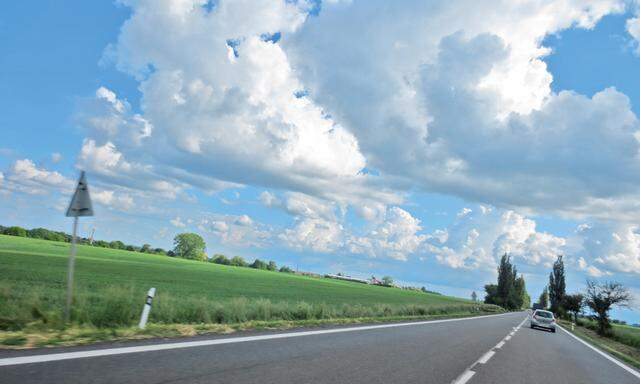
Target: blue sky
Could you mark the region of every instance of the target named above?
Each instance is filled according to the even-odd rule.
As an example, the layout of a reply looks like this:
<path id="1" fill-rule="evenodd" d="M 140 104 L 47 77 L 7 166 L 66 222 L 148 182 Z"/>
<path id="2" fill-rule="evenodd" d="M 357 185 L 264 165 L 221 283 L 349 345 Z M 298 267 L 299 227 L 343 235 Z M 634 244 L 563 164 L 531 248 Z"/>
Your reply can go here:
<path id="1" fill-rule="evenodd" d="M 169 248 L 176 233 L 195 230 L 206 238 L 209 252 L 264 258 L 318 272 L 341 272 L 361 276 L 389 274 L 408 284 L 423 285 L 449 294 L 467 296 L 495 278 L 495 264 L 502 253 L 509 252 L 525 276 L 531 297 L 538 297 L 556 254 L 566 255 L 569 291 L 581 290 L 586 278 L 622 281 L 640 296 L 640 232 L 638 228 L 638 114 L 640 72 L 634 2 L 611 1 L 599 8 L 585 6 L 572 12 L 539 6 L 483 6 L 414 2 L 390 6 L 383 15 L 375 1 L 317 3 L 273 1 L 217 3 L 209 10 L 197 1 L 181 8 L 164 3 L 149 8 L 147 2 L 73 1 L 62 7 L 51 1 L 36 7 L 21 3 L 5 5 L 0 18 L 0 106 L 0 188 L 2 225 L 41 226 L 64 230 L 71 226 L 62 213 L 79 169 L 86 169 L 96 205 L 96 217 L 83 221 L 83 232 L 96 228 L 96 237 Z M 618 311 L 616 316 L 640 323 L 637 311 Z M 549 16 L 538 24 L 535 17 Z"/>

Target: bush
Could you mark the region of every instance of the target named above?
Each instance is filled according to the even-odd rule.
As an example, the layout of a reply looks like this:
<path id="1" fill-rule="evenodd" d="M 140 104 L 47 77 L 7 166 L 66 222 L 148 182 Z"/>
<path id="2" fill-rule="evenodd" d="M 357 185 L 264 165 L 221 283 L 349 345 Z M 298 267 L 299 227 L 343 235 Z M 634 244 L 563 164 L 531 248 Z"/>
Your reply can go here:
<path id="1" fill-rule="evenodd" d="M 286 266 L 282 266 L 279 270 L 279 272 L 288 273 L 294 273 L 294 271 L 290 268 Z"/>
<path id="2" fill-rule="evenodd" d="M 223 265 L 231 265 L 231 261 L 225 256 L 221 254 L 215 254 L 211 260 L 210 258 L 210 262 Z"/>
<path id="3" fill-rule="evenodd" d="M 269 261 L 268 265 L 267 266 L 267 270 L 274 271 L 278 270 L 277 269 L 277 266 L 275 262 L 276 261 Z"/>
<path id="4" fill-rule="evenodd" d="M 242 257 L 238 256 L 234 256 L 230 261 L 230 265 L 235 266 L 243 267 L 247 267 L 248 265 L 248 264 Z"/>
<path id="5" fill-rule="evenodd" d="M 268 264 L 263 261 L 262 261 L 259 259 L 255 259 L 253 263 L 250 266 L 251 268 L 258 269 L 266 270 L 268 268 Z"/>
<path id="6" fill-rule="evenodd" d="M 27 232 L 24 228 L 16 226 L 12 226 L 5 229 L 3 233 L 3 234 L 12 236 L 27 237 Z"/>

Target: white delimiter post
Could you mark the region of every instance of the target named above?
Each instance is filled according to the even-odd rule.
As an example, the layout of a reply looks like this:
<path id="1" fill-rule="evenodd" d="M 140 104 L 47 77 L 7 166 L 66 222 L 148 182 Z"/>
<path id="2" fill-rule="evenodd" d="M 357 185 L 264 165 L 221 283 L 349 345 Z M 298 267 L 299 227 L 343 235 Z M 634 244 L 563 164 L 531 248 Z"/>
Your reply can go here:
<path id="1" fill-rule="evenodd" d="M 143 308 L 143 309 L 139 325 L 140 330 L 141 329 L 145 329 L 149 314 L 151 309 L 153 297 L 155 296 L 155 293 L 156 289 L 154 288 L 150 288 L 148 292 L 145 304 Z"/>

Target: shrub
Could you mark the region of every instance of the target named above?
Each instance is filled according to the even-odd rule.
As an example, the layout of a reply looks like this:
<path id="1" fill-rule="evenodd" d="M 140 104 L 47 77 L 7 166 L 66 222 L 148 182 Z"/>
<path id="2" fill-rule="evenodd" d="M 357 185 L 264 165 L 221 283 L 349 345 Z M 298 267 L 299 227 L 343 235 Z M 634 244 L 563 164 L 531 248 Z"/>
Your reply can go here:
<path id="1" fill-rule="evenodd" d="M 263 261 L 259 259 L 255 259 L 253 263 L 250 266 L 251 268 L 258 269 L 266 270 L 268 266 L 268 264 Z"/>
<path id="2" fill-rule="evenodd" d="M 27 232 L 24 228 L 16 226 L 12 226 L 5 229 L 3 233 L 3 234 L 12 236 L 27 237 Z"/>
<path id="3" fill-rule="evenodd" d="M 238 256 L 234 256 L 230 261 L 230 265 L 234 266 L 247 267 L 248 265 L 248 264 L 242 257 Z"/>
<path id="4" fill-rule="evenodd" d="M 231 265 L 231 261 L 225 256 L 221 254 L 217 254 L 213 256 L 213 258 L 209 261 L 217 264 L 226 265 Z"/>
<path id="5" fill-rule="evenodd" d="M 294 271 L 290 268 L 286 266 L 282 266 L 279 270 L 279 272 L 288 273 L 294 273 Z"/>

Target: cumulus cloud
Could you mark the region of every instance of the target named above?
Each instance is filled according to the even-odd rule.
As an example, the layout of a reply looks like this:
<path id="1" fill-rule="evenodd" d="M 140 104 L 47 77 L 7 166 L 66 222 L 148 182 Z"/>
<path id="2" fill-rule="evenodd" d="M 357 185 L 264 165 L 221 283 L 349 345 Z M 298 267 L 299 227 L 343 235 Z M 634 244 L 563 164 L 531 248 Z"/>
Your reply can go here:
<path id="1" fill-rule="evenodd" d="M 428 237 L 425 245 L 427 252 L 435 256 L 437 261 L 453 268 L 478 268 L 493 269 L 498 259 L 505 253 L 509 254 L 515 258 L 531 265 L 543 265 L 547 267 L 556 259 L 557 255 L 564 253 L 565 239 L 557 237 L 545 232 L 537 232 L 535 221 L 527 218 L 513 211 L 501 211 L 482 209 L 472 213 L 471 209 L 465 209 L 466 214 L 458 217 L 456 221 L 449 227 L 436 231 Z"/>
<path id="2" fill-rule="evenodd" d="M 10 190 L 14 190 L 30 194 L 48 194 L 54 191 L 61 191 L 70 190 L 73 185 L 73 181 L 67 178 L 61 174 L 55 171 L 50 171 L 44 168 L 37 166 L 31 159 L 16 160 L 6 178 L 6 188 Z"/>
<path id="3" fill-rule="evenodd" d="M 239 247 L 255 247 L 262 248 L 271 244 L 271 240 L 273 236 L 273 230 L 269 227 L 261 223 L 256 222 L 247 215 L 241 215 L 237 216 L 231 215 L 210 214 L 198 221 L 198 229 L 214 237 L 223 244 Z"/>

